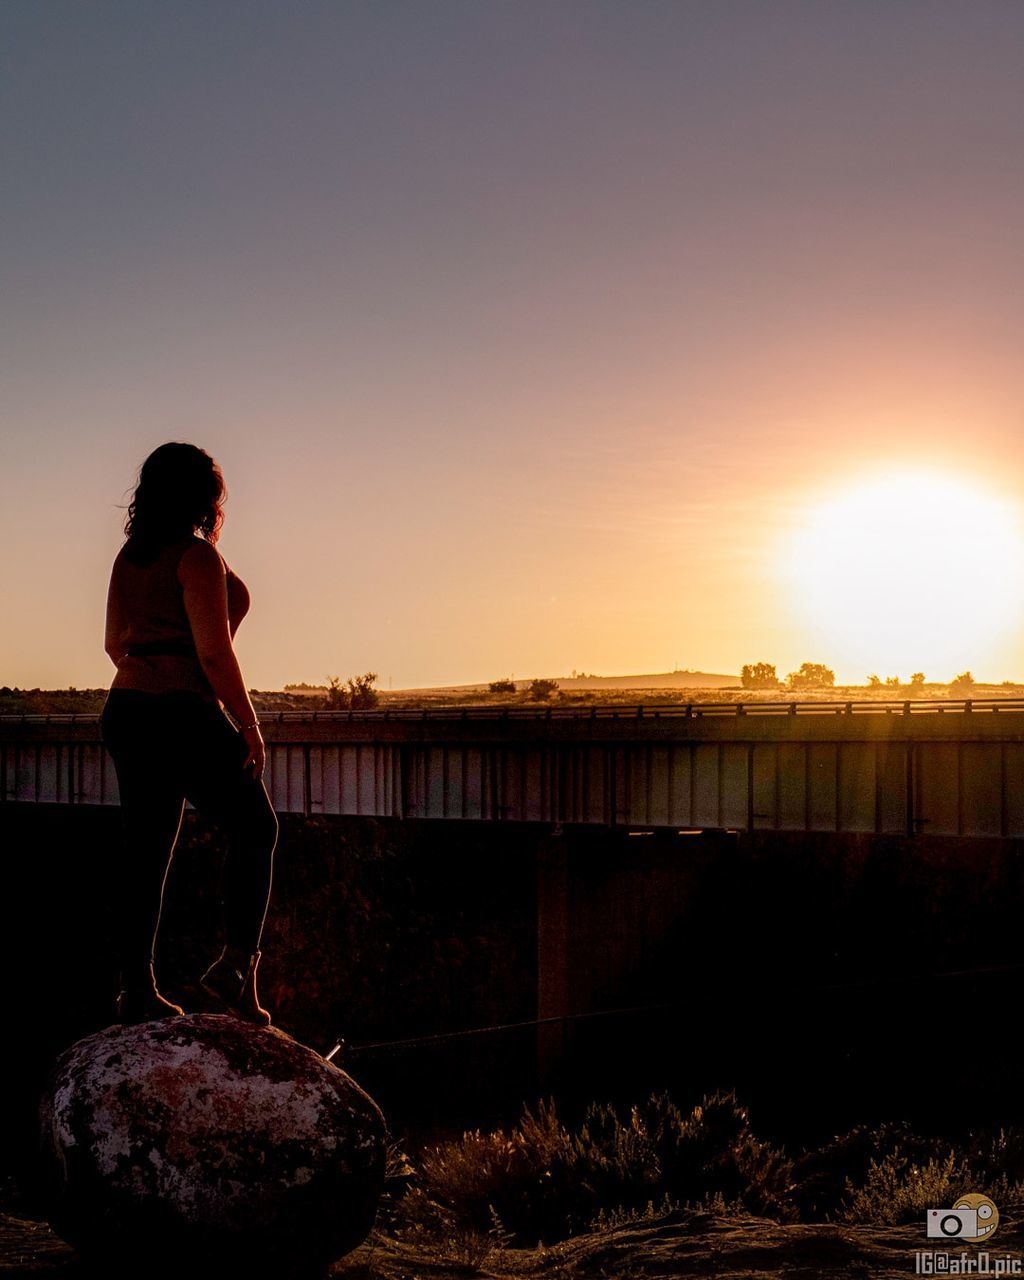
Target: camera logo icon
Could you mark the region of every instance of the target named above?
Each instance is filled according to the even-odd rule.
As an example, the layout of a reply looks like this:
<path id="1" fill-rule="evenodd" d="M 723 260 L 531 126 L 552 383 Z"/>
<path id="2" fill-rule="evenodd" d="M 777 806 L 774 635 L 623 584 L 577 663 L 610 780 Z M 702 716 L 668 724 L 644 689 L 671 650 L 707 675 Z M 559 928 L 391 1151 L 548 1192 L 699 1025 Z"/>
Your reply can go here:
<path id="1" fill-rule="evenodd" d="M 926 1213 L 926 1233 L 929 1238 L 978 1241 L 991 1239 L 999 1225 L 999 1212 L 993 1201 L 986 1195 L 972 1193 L 958 1198 L 954 1207 L 949 1209 L 928 1209 Z"/>

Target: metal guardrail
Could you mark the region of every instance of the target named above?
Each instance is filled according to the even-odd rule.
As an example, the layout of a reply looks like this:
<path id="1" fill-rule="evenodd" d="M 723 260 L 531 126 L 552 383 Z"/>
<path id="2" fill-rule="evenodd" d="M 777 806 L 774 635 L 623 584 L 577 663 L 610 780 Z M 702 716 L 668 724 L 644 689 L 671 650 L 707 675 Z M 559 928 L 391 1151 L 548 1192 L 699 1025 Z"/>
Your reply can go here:
<path id="1" fill-rule="evenodd" d="M 321 723 L 364 721 L 482 721 L 619 720 L 757 716 L 785 716 L 918 715 L 922 714 L 1024 712 L 1024 698 L 992 698 L 988 699 L 837 700 L 725 702 L 590 705 L 586 706 L 445 706 L 425 708 L 378 708 L 351 710 L 271 711 L 258 713 L 261 723 Z M 0 714 L 0 724 L 82 724 L 99 722 L 98 713 Z"/>
<path id="2" fill-rule="evenodd" d="M 976 836 L 1024 839 L 1024 698 L 954 700 L 800 701 L 568 706 L 389 708 L 346 711 L 283 711 L 262 715 L 269 745 L 265 781 L 275 810 L 290 813 L 693 828 Z M 116 774 L 100 740 L 98 715 L 56 714 L 0 716 L 0 803 L 117 804 Z"/>

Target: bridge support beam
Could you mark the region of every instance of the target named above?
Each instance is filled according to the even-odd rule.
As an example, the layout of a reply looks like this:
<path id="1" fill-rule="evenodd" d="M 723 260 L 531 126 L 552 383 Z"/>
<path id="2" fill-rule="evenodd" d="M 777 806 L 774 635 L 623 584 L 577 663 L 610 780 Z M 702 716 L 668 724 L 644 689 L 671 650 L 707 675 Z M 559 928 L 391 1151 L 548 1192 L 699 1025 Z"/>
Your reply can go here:
<path id="1" fill-rule="evenodd" d="M 569 885 L 567 840 L 559 827 L 538 841 L 536 857 L 537 1002 L 537 1019 L 563 1019 L 569 1014 L 568 929 L 568 897 Z M 566 1054 L 567 1025 L 563 1020 L 538 1026 L 537 1045 L 538 1087 L 543 1091 L 557 1089 Z"/>

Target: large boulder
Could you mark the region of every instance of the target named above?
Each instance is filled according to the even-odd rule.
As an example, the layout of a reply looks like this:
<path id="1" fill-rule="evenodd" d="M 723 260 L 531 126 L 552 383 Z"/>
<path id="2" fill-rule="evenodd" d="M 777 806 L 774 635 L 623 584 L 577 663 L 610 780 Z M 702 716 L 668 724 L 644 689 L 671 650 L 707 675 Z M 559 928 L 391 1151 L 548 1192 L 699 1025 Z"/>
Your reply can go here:
<path id="1" fill-rule="evenodd" d="M 197 1014 L 126 1027 L 112 1026 L 73 1045 L 58 1060 L 40 1107 L 42 1171 L 53 1229 L 86 1256 L 113 1269 L 125 1266 L 143 1275 L 158 1259 L 170 1269 L 229 1266 L 225 1274 L 314 1274 L 361 1242 L 371 1229 L 384 1178 L 386 1127 L 376 1103 L 346 1074 L 276 1029 L 258 1027 L 224 1015 Z"/>

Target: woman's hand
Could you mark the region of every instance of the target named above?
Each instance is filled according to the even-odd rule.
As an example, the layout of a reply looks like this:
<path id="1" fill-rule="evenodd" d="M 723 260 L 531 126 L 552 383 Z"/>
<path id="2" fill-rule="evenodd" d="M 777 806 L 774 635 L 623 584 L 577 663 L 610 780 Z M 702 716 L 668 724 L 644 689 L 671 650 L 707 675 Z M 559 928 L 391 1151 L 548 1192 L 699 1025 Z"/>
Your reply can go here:
<path id="1" fill-rule="evenodd" d="M 266 747 L 258 724 L 254 724 L 245 728 L 239 729 L 248 749 L 248 753 L 243 766 L 247 770 L 251 768 L 255 779 L 261 779 L 264 771 L 266 760 Z"/>

